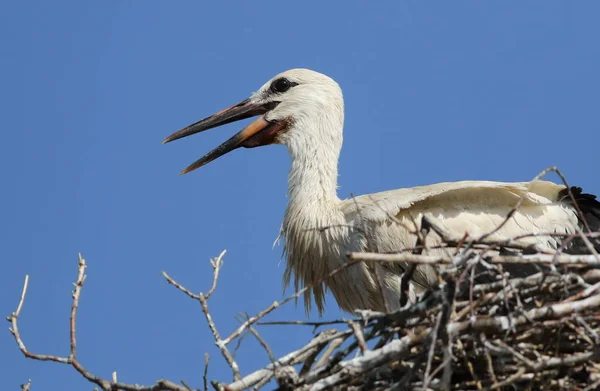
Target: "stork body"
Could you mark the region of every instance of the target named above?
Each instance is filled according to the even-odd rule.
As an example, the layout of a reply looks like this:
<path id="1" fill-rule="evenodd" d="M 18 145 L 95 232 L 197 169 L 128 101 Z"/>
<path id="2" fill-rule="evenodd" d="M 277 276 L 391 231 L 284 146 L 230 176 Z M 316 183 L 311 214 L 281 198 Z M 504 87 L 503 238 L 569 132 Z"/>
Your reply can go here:
<path id="1" fill-rule="evenodd" d="M 286 285 L 293 279 L 296 289 L 312 284 L 347 262 L 346 253 L 355 251 L 398 252 L 414 247 L 423 217 L 433 218 L 445 230 L 459 237 L 466 233 L 476 236 L 489 232 L 501 224 L 519 199 L 523 200 L 518 210 L 490 239 L 504 239 L 535 232 L 575 233 L 581 224 L 577 211 L 566 195 L 565 186 L 543 181 L 528 183 L 507 183 L 480 181 L 466 181 L 394 190 L 342 200 L 337 195 L 338 158 L 342 147 L 344 114 L 342 93 L 336 82 L 324 75 L 307 69 L 294 69 L 278 75 L 264 85 L 248 99 L 187 127 L 168 137 L 167 142 L 240 119 L 262 115 L 243 130 L 187 168 L 183 173 L 193 170 L 238 147 L 253 147 L 275 143 L 286 145 L 291 158 L 291 168 L 288 180 L 288 202 L 281 231 L 287 265 L 283 278 Z M 306 292 L 305 305 L 309 309 L 313 299 L 319 311 L 323 310 L 326 288 L 330 289 L 340 307 L 349 313 L 359 308 L 386 311 L 395 310 L 399 307 L 401 267 L 384 266 L 376 273 L 374 265 L 362 263 L 349 267 Z M 600 205 L 593 196 L 580 193 L 580 189 L 573 188 L 574 194 L 582 200 L 581 208 L 592 230 L 600 228 Z M 417 268 L 413 276 L 415 286 L 426 288 L 437 283 L 437 269 L 423 264 Z M 521 238 L 520 243 L 542 250 L 556 249 L 560 244 L 560 237 L 534 237 Z M 434 245 L 441 240 L 435 233 L 427 238 L 427 245 Z M 442 250 L 430 250 L 430 255 Z"/>

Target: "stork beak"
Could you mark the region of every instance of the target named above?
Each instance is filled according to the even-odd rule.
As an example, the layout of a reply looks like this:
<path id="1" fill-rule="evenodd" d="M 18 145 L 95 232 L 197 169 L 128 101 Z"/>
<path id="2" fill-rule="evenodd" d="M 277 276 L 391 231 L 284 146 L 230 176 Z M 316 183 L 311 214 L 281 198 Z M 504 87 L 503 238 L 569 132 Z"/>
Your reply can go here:
<path id="1" fill-rule="evenodd" d="M 238 133 L 183 170 L 180 174 L 185 174 L 198 168 L 237 148 L 242 147 L 250 148 L 272 143 L 277 135 L 286 126 L 285 121 L 270 122 L 261 116 Z M 249 98 L 237 104 L 229 107 L 184 128 L 168 136 L 163 142 L 163 144 L 207 130 L 216 127 L 244 119 L 263 114 L 274 108 L 278 102 L 272 102 L 264 104 L 257 104 L 250 101 Z"/>

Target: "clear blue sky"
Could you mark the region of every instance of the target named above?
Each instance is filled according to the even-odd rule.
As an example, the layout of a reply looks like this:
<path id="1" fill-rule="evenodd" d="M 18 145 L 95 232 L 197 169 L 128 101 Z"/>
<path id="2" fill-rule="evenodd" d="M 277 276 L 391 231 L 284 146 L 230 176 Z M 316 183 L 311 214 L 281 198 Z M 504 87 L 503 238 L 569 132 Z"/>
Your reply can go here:
<path id="1" fill-rule="evenodd" d="M 429 183 L 467 179 L 527 181 L 548 165 L 559 165 L 571 183 L 600 194 L 598 175 L 600 63 L 600 2 L 586 1 L 422 3 L 418 1 L 360 2 L 244 2 L 232 3 L 133 1 L 102 2 L 54 1 L 3 2 L 0 14 L 0 104 L 2 115 L 0 222 L 0 307 L 3 317 L 15 309 L 25 273 L 31 274 L 29 294 L 21 317 L 21 332 L 31 351 L 67 355 L 71 283 L 76 276 L 77 254 L 80 250 L 88 261 L 88 278 L 82 294 L 78 333 L 80 361 L 94 373 L 107 378 L 116 369 L 121 381 L 151 383 L 162 376 L 200 387 L 204 352 L 211 354 L 210 378 L 229 381 L 229 373 L 213 343 L 198 305 L 165 283 L 159 272 L 165 270 L 193 290 L 207 290 L 212 276 L 208 258 L 228 249 L 220 284 L 210 303 L 216 321 L 225 335 L 237 326 L 236 313 L 253 313 L 282 298 L 280 248 L 271 249 L 283 216 L 289 159 L 283 146 L 237 151 L 189 175 L 179 176 L 177 172 L 240 129 L 239 123 L 168 145 L 160 143 L 169 133 L 244 98 L 276 73 L 294 67 L 307 67 L 328 74 L 342 84 L 346 105 L 345 141 L 340 164 L 340 195 L 359 194 Z M 0 366 L 5 386 L 12 388 L 32 377 L 34 390 L 79 390 L 92 388 L 70 367 L 24 359 L 7 330 L 0 334 Z M 278 355 L 304 344 L 311 330 L 264 328 L 259 330 Z M 248 337 L 237 356 L 244 373 L 269 362 L 267 355 Z M 292 304 L 271 315 L 270 319 L 306 319 L 303 309 Z M 330 296 L 326 318 L 342 317 Z"/>

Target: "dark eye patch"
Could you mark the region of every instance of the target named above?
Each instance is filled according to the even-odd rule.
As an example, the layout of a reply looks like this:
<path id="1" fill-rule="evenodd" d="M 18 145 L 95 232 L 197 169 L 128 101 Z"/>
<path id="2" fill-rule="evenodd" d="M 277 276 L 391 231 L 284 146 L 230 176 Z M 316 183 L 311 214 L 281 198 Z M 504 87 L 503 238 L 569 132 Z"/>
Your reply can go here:
<path id="1" fill-rule="evenodd" d="M 290 88 L 295 86 L 299 84 L 295 82 L 291 82 L 287 79 L 282 77 L 273 81 L 270 87 L 270 90 L 274 93 L 283 93 L 290 89 Z"/>

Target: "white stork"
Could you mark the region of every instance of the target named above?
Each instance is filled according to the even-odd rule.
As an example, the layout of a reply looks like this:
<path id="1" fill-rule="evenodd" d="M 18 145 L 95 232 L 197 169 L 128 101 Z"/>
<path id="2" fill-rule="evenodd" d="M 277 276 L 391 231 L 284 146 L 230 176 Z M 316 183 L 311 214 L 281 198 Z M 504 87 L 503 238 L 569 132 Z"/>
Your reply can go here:
<path id="1" fill-rule="evenodd" d="M 461 236 L 466 233 L 476 236 L 492 231 L 502 222 L 521 196 L 523 201 L 518 210 L 490 239 L 505 239 L 533 232 L 575 233 L 581 222 L 564 186 L 544 181 L 530 183 L 506 183 L 483 181 L 465 181 L 393 190 L 342 200 L 337 197 L 338 158 L 342 147 L 344 115 L 343 94 L 338 84 L 327 76 L 308 69 L 292 69 L 275 76 L 247 99 L 178 131 L 166 138 L 165 143 L 235 121 L 256 116 L 260 116 L 238 133 L 184 170 L 182 174 L 194 170 L 239 147 L 251 148 L 271 144 L 284 144 L 291 157 L 288 187 L 289 198 L 281 231 L 287 263 L 284 278 L 286 287 L 293 276 L 296 289 L 315 282 L 347 262 L 346 253 L 360 251 L 383 252 L 398 252 L 414 247 L 417 237 L 413 228 L 418 229 L 424 215 L 433 218 L 448 232 Z M 397 267 L 380 267 L 377 276 L 373 264 L 359 263 L 348 268 L 307 291 L 304 296 L 307 312 L 313 298 L 320 313 L 323 309 L 326 288 L 330 289 L 342 310 L 352 312 L 357 309 L 392 310 L 398 309 L 401 295 L 400 280 L 402 268 Z M 600 203 L 591 195 L 581 193 L 581 189 L 573 187 L 572 191 L 593 230 L 600 228 Z M 417 287 L 431 287 L 438 281 L 435 267 L 423 265 L 414 270 L 413 281 Z M 521 239 L 522 245 L 532 245 L 541 250 L 556 249 L 562 238 L 545 236 Z M 433 235 L 432 239 L 427 237 L 427 245 L 435 245 L 440 236 Z"/>

